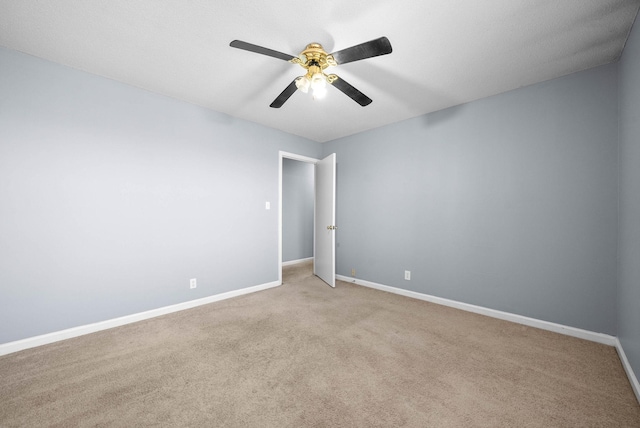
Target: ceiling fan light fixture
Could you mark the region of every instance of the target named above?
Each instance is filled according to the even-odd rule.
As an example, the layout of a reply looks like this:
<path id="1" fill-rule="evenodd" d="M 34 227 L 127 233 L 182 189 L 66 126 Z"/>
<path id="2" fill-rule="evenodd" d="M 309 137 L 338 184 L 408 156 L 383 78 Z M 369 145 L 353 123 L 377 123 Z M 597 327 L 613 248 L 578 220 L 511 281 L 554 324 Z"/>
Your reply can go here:
<path id="1" fill-rule="evenodd" d="M 234 39 L 230 44 L 231 47 L 248 51 L 272 57 L 300 65 L 305 71 L 305 75 L 296 77 L 269 106 L 273 108 L 279 108 L 298 90 L 307 93 L 311 87 L 313 94 L 313 99 L 323 98 L 326 93 L 327 84 L 332 85 L 363 107 L 369 105 L 372 100 L 341 78 L 334 74 L 324 74 L 326 68 L 387 54 L 392 52 L 391 44 L 385 36 L 328 54 L 320 43 L 311 43 L 297 56 L 284 53 L 260 46 Z"/>

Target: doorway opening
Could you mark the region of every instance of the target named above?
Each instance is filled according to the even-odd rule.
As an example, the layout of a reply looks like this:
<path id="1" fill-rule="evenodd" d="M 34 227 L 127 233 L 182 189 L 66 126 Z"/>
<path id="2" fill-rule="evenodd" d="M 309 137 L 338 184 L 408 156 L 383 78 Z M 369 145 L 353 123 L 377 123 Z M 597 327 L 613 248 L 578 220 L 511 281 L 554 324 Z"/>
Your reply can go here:
<path id="1" fill-rule="evenodd" d="M 313 251 L 314 247 L 313 226 L 315 222 L 314 210 L 315 202 L 315 174 L 312 172 L 313 177 L 311 178 L 310 189 L 305 185 L 296 189 L 289 189 L 288 194 L 283 191 L 283 187 L 289 183 L 285 183 L 285 169 L 287 165 L 290 168 L 297 168 L 299 173 L 303 175 L 308 173 L 305 170 L 305 164 L 313 167 L 320 160 L 313 158 L 286 152 L 280 152 L 279 161 L 279 250 L 278 271 L 280 285 L 282 282 L 282 270 L 285 244 L 283 236 L 284 224 L 285 219 L 291 222 L 291 217 L 284 213 L 283 208 L 283 202 L 285 197 L 292 197 L 291 193 L 297 191 L 298 194 L 308 191 L 313 192 L 310 196 L 312 205 L 310 214 L 311 218 L 306 218 L 306 214 L 302 215 L 297 215 L 298 219 L 303 222 L 311 221 L 311 251 L 310 258 L 314 257 Z M 307 231 L 296 230 L 295 232 L 305 236 L 296 237 L 295 241 L 301 246 L 306 246 L 307 235 Z M 291 253 L 304 254 L 309 257 L 308 252 L 302 248 L 287 248 L 287 258 L 291 259 Z M 306 201 L 298 201 L 299 205 L 297 209 L 306 211 L 308 209 Z M 291 246 L 291 239 L 289 239 L 287 245 Z M 291 204 L 291 199 L 286 202 Z M 286 226 L 292 227 L 291 223 Z"/>
<path id="2" fill-rule="evenodd" d="M 313 261 L 314 241 L 314 215 L 315 193 L 315 164 L 285 158 L 283 159 L 282 210 L 283 266 L 298 264 L 306 262 L 307 266 Z"/>
<path id="3" fill-rule="evenodd" d="M 280 151 L 279 156 L 279 208 L 278 217 L 279 221 L 278 234 L 278 282 L 282 285 L 283 247 L 283 171 L 286 159 L 314 165 L 313 178 L 313 233 L 312 238 L 313 244 L 313 273 L 329 285 L 335 288 L 335 170 L 335 153 L 322 160 Z"/>

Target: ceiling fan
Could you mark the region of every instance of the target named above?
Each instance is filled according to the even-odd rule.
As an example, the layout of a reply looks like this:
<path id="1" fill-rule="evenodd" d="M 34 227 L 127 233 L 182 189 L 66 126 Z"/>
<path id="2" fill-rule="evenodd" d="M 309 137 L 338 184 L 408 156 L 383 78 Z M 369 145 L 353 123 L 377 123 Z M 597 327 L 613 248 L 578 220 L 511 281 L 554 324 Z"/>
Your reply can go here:
<path id="1" fill-rule="evenodd" d="M 321 98 L 326 92 L 326 84 L 328 83 L 340 90 L 363 107 L 368 105 L 373 101 L 357 89 L 335 74 L 325 74 L 324 71 L 327 67 L 340 65 L 364 59 L 391 53 L 392 49 L 390 42 L 385 36 L 380 38 L 344 49 L 328 55 L 319 43 L 311 43 L 297 56 L 290 55 L 267 48 L 238 40 L 232 41 L 229 46 L 273 57 L 297 64 L 307 70 L 306 74 L 293 80 L 275 100 L 271 103 L 270 108 L 280 108 L 291 96 L 298 89 L 305 93 L 312 89 L 314 98 Z"/>

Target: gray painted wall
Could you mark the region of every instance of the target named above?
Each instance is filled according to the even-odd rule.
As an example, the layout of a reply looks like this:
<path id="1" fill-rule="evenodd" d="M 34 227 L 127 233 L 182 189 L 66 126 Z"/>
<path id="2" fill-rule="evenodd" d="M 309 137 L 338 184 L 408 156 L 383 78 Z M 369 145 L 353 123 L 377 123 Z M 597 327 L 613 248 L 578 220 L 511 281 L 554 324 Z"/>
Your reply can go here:
<path id="1" fill-rule="evenodd" d="M 619 273 L 618 306 L 618 335 L 627 356 L 637 377 L 640 376 L 640 29 L 637 22 L 626 45 L 619 67 L 620 72 L 620 194 Z"/>
<path id="2" fill-rule="evenodd" d="M 321 148 L 319 144 L 215 112 L 12 51 L 0 48 L 0 319 L 0 344 L 15 340 L 139 312 L 241 288 L 278 280 L 278 223 L 277 214 L 279 149 L 318 158 Z M 198 278 L 198 288 L 189 290 L 189 278 Z M 271 201 L 273 210 L 265 210 L 265 201 Z"/>
<path id="3" fill-rule="evenodd" d="M 314 196 L 314 164 L 284 158 L 283 162 L 282 217 L 283 261 L 290 261 L 313 257 Z"/>
<path id="4" fill-rule="evenodd" d="M 470 103 L 322 145 L 92 75 L 0 48 L 0 343 L 121 316 L 223 292 L 277 280 L 277 210 L 265 211 L 264 201 L 277 202 L 278 149 L 314 157 L 334 152 L 338 154 L 338 274 L 348 275 L 354 267 L 359 278 L 613 335 L 618 332 L 636 373 L 640 372 L 640 339 L 637 326 L 640 295 L 638 205 L 640 149 L 638 145 L 639 35 L 634 29 L 619 68 L 620 92 L 617 63 Z M 618 100 L 620 111 L 620 172 L 618 177 Z M 189 291 L 188 278 L 198 277 L 198 289 Z M 618 178 L 620 182 L 620 227 L 618 232 Z M 412 270 L 412 281 L 403 281 L 403 270 Z"/>
<path id="5" fill-rule="evenodd" d="M 338 195 L 337 206 L 337 273 L 349 276 L 353 267 L 361 279 L 603 333 L 616 334 L 617 212 L 617 65 L 613 64 L 524 88 L 324 144 L 324 154 L 337 152 Z M 403 280 L 404 270 L 411 270 L 411 281 Z"/>

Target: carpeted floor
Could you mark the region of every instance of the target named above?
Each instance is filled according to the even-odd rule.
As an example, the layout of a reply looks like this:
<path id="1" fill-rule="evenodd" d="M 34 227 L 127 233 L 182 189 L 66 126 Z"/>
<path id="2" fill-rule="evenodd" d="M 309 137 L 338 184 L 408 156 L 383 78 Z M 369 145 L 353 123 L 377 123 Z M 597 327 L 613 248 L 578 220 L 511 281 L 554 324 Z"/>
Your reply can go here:
<path id="1" fill-rule="evenodd" d="M 333 290 L 311 275 L 310 264 L 290 266 L 284 272 L 284 286 L 117 328 L 0 357 L 0 427 L 78 426 L 337 427 L 405 426 L 422 427 L 640 427 L 640 409 L 614 348 L 341 282 Z"/>

